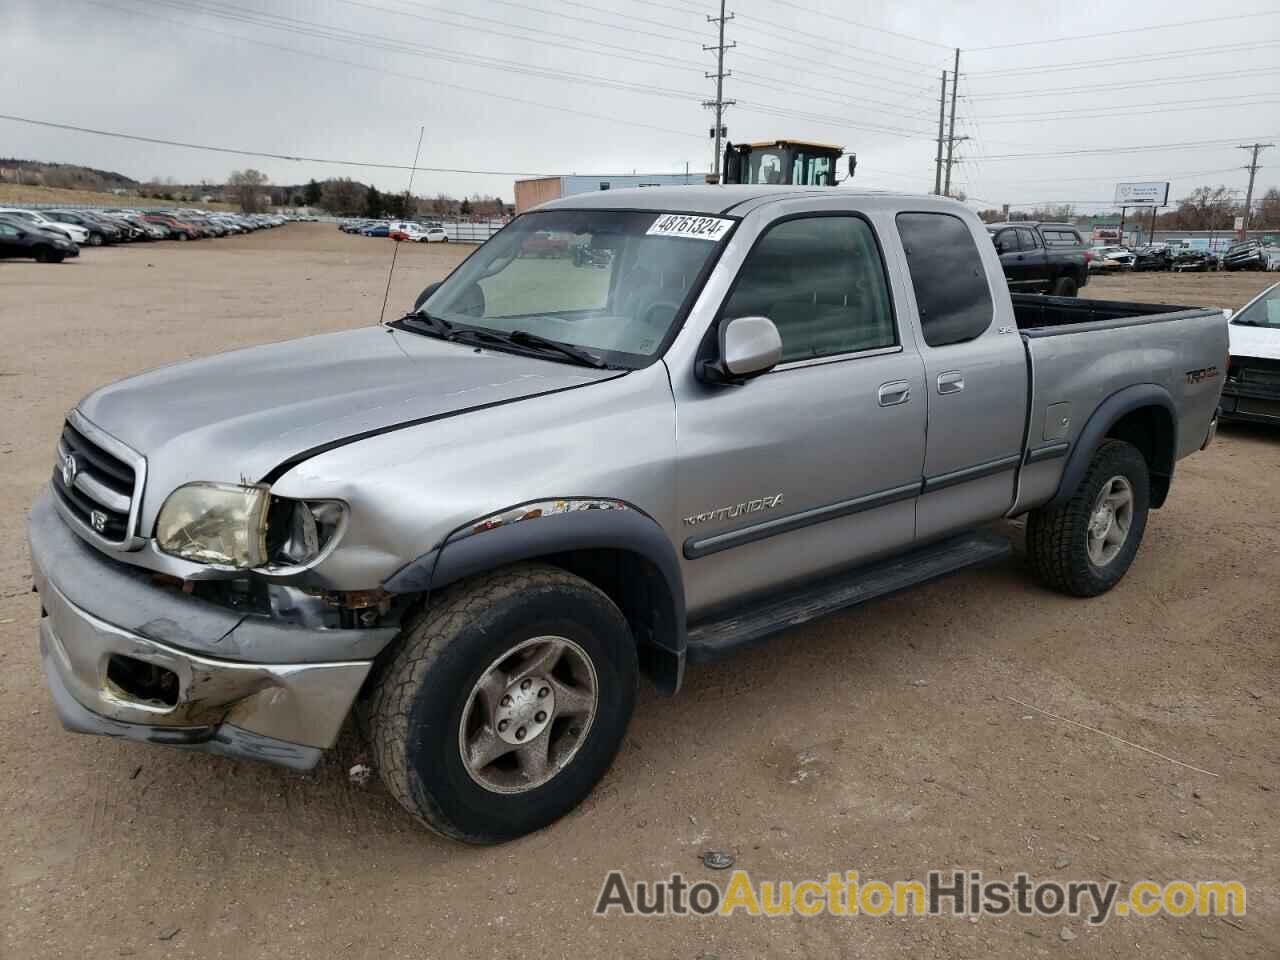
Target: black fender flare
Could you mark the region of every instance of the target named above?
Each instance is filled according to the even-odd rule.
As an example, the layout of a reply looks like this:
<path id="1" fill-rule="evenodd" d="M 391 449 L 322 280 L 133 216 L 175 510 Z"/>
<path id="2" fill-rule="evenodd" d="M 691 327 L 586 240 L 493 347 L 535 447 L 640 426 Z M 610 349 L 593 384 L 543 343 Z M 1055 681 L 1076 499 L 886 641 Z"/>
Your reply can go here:
<path id="1" fill-rule="evenodd" d="M 461 579 L 518 562 L 588 550 L 611 550 L 634 554 L 647 561 L 657 572 L 661 588 L 654 595 L 656 625 L 647 645 L 654 656 L 649 667 L 660 690 L 674 694 L 682 682 L 687 638 L 685 593 L 680 565 L 674 546 L 662 527 L 643 510 L 620 501 L 611 501 L 619 505 L 611 509 L 579 509 L 506 523 L 480 532 L 473 532 L 475 520 L 458 528 L 433 549 L 405 565 L 385 581 L 382 587 L 390 594 L 429 594 Z"/>
<path id="2" fill-rule="evenodd" d="M 1161 506 L 1165 498 L 1176 460 L 1177 438 L 1177 413 L 1172 397 L 1163 386 L 1152 383 L 1142 383 L 1123 388 L 1102 401 L 1087 420 L 1069 455 L 1055 495 L 1048 505 L 1057 506 L 1069 499 L 1081 482 L 1095 453 L 1115 424 L 1124 416 L 1136 410 L 1148 407 L 1161 408 L 1168 414 L 1172 428 L 1166 449 L 1154 448 L 1155 460 L 1152 476 L 1157 482 L 1153 483 L 1151 501 L 1152 508 Z"/>

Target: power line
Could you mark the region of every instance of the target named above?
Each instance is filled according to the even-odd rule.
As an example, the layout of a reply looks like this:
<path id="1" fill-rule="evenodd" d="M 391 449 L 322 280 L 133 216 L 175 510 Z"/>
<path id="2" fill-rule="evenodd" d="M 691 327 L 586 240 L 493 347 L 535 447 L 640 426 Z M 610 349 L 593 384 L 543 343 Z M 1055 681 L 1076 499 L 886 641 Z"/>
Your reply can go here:
<path id="1" fill-rule="evenodd" d="M 835 49 L 831 48 L 832 38 L 828 35 L 824 35 L 801 30 L 797 28 L 739 13 L 738 18 L 753 23 L 760 23 L 761 27 L 747 29 L 766 33 L 784 40 L 778 33 L 793 34 L 814 40 L 821 41 L 820 45 L 799 41 L 785 40 L 787 42 L 822 50 L 842 56 L 848 56 L 847 51 L 851 49 L 859 51 L 923 70 L 933 69 L 931 64 L 905 58 L 837 40 Z M 874 64 L 889 69 L 893 68 L 888 64 Z"/>
<path id="2" fill-rule="evenodd" d="M 988 124 L 1059 121 L 1074 118 L 1102 118 L 1121 117 L 1133 119 L 1136 110 L 1142 110 L 1143 114 L 1211 109 L 1221 109 L 1238 106 L 1258 106 L 1280 102 L 1274 99 L 1244 100 L 1237 97 L 1212 97 L 1177 101 L 1162 101 L 1142 103 L 1125 103 L 1122 108 L 1112 107 L 1112 111 L 1121 108 L 1121 112 L 1097 113 L 1090 109 L 1078 110 L 1057 110 L 1046 113 L 999 114 L 984 116 L 983 123 Z M 1171 109 L 1150 109 L 1164 107 Z"/>
<path id="3" fill-rule="evenodd" d="M 637 121 L 616 115 L 604 115 L 569 107 L 491 91 L 381 67 L 377 67 L 335 56 L 296 48 L 157 15 L 97 0 L 80 0 L 80 2 L 111 9 L 139 17 L 145 17 L 150 22 L 163 22 L 189 30 L 198 31 L 203 35 L 218 35 L 242 42 L 323 61 L 335 63 L 369 72 L 415 81 L 437 88 L 450 89 L 518 104 L 522 106 L 530 106 L 636 128 L 642 128 L 689 138 L 702 139 L 698 134 Z"/>
<path id="4" fill-rule="evenodd" d="M 952 49 L 950 45 L 937 42 L 901 32 L 853 20 L 831 12 L 821 11 L 796 3 L 791 0 L 773 0 L 778 4 L 789 7 L 814 16 L 821 20 L 834 20 L 866 30 L 877 32 L 948 51 Z"/>
<path id="5" fill-rule="evenodd" d="M 1030 67 L 1004 68 L 996 70 L 972 72 L 968 76 L 980 79 L 991 77 L 1003 77 L 1066 70 L 1094 66 L 1126 65 L 1168 59 L 1180 59 L 1186 56 L 1207 53 L 1234 52 L 1280 45 L 1280 41 L 1262 41 L 1254 43 L 1237 43 L 1160 52 L 1146 55 L 1117 56 L 1101 59 L 1077 61 Z"/>
<path id="6" fill-rule="evenodd" d="M 1107 90 L 1131 89 L 1144 86 L 1178 84 L 1200 81 L 1206 82 L 1236 79 L 1240 77 L 1252 77 L 1264 74 L 1280 73 L 1280 68 L 1261 69 L 1197 75 L 1151 78 L 1142 81 L 1098 84 L 1012 93 L 986 94 L 970 94 L 970 100 L 995 100 L 1029 98 L 1062 94 Z"/>
<path id="7" fill-rule="evenodd" d="M 986 155 L 984 159 L 989 161 L 1095 155 L 1188 149 L 1204 149 L 1231 143 L 1240 138 L 1231 138 L 1164 144 L 1153 144 L 1118 147 L 1096 148 L 1015 154 L 995 155 Z"/>
<path id="8" fill-rule="evenodd" d="M 1136 33 L 1147 33 L 1154 30 L 1166 29 L 1205 24 L 1217 24 L 1228 21 L 1258 18 L 1262 17 L 1280 15 L 1280 10 L 1231 15 L 1221 15 L 1209 18 L 1159 24 L 1079 35 L 1052 38 L 966 48 L 970 53 L 1030 46 L 1052 44 Z"/>
<path id="9" fill-rule="evenodd" d="M 8 121 L 103 137 L 160 145 L 257 158 L 389 170 L 505 176 L 548 176 L 544 173 L 532 173 L 528 171 L 490 170 L 381 163 L 377 162 L 315 157 L 194 143 L 98 129 L 1 113 L 0 120 Z"/>

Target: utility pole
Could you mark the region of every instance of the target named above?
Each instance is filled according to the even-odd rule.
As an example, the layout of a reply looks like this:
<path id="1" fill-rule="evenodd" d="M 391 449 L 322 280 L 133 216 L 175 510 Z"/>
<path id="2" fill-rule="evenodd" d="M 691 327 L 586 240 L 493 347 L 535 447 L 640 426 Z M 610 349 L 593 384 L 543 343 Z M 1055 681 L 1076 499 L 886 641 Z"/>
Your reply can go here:
<path id="1" fill-rule="evenodd" d="M 1256 173 L 1259 168 L 1258 163 L 1258 155 L 1261 150 L 1274 147 L 1273 143 L 1255 143 L 1248 145 L 1240 145 L 1238 149 L 1251 151 L 1251 161 L 1249 165 L 1243 168 L 1249 171 L 1249 177 L 1243 221 L 1243 227 L 1246 239 L 1250 221 L 1252 199 Z"/>
<path id="2" fill-rule="evenodd" d="M 956 116 L 956 105 L 959 75 L 960 49 L 956 47 L 955 54 L 954 69 L 952 75 L 951 108 L 947 141 L 946 169 L 943 193 L 947 196 L 951 196 L 951 175 L 954 147 L 957 139 L 954 133 Z M 960 140 L 969 139 L 961 136 Z"/>
<path id="3" fill-rule="evenodd" d="M 717 54 L 717 69 L 715 73 L 706 73 L 707 79 L 716 79 L 716 96 L 714 101 L 704 101 L 702 106 L 715 109 L 713 174 L 717 183 L 720 179 L 721 143 L 723 128 L 723 114 L 726 107 L 733 105 L 735 101 L 725 101 L 723 97 L 723 80 L 732 73 L 724 70 L 724 55 L 726 50 L 735 47 L 736 43 L 725 44 L 725 28 L 727 21 L 734 18 L 733 14 L 726 14 L 725 7 L 726 0 L 720 0 L 720 17 L 707 16 L 707 22 L 718 23 L 718 43 L 714 46 L 703 45 L 703 51 L 715 50 Z"/>
<path id="4" fill-rule="evenodd" d="M 933 193 L 940 196 L 942 192 L 942 164 L 943 150 L 947 79 L 947 72 L 944 68 L 941 73 L 941 83 L 937 143 L 937 151 L 935 165 L 935 185 Z"/>

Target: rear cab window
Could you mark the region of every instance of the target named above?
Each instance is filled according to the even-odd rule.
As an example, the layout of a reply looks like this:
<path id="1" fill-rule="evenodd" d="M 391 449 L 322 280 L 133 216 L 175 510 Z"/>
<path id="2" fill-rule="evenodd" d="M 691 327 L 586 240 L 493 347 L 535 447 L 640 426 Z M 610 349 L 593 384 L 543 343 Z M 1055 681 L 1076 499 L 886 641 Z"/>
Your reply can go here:
<path id="1" fill-rule="evenodd" d="M 959 217 L 940 213 L 900 213 L 896 219 L 907 260 L 925 342 L 932 348 L 976 339 L 989 327 L 994 317 L 994 305 L 985 269 L 969 228 Z"/>

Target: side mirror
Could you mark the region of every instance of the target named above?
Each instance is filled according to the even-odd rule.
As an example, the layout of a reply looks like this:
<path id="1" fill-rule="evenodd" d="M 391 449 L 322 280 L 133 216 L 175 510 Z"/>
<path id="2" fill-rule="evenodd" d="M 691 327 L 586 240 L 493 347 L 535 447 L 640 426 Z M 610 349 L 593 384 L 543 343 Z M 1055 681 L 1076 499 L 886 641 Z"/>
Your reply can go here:
<path id="1" fill-rule="evenodd" d="M 722 324 L 719 331 L 719 359 L 701 362 L 698 372 L 700 378 L 708 382 L 741 384 L 747 379 L 767 372 L 781 361 L 783 347 L 780 335 L 775 325 L 769 318 L 761 316 L 736 317 Z"/>
<path id="2" fill-rule="evenodd" d="M 430 297 L 438 288 L 442 282 L 435 282 L 424 288 L 418 296 L 414 304 L 414 311 L 418 310 Z"/>

